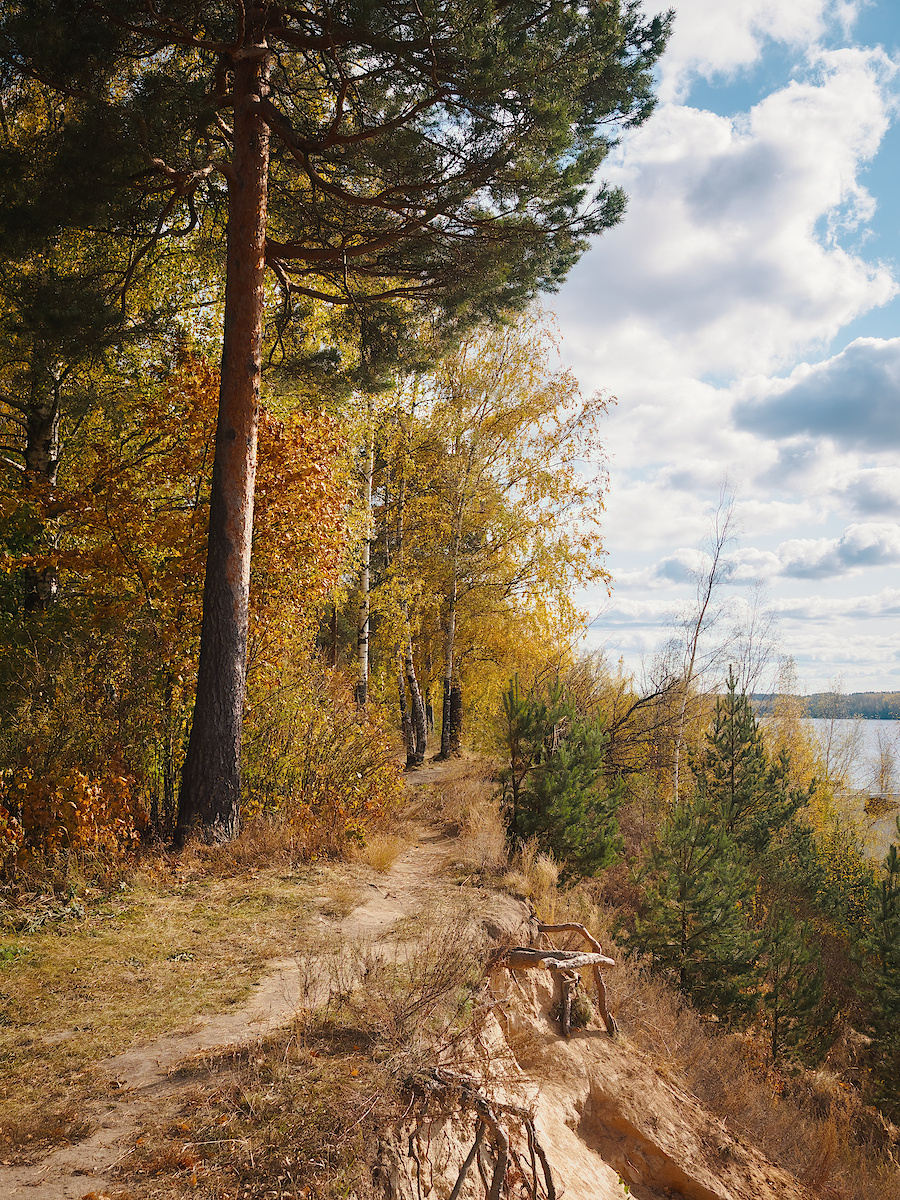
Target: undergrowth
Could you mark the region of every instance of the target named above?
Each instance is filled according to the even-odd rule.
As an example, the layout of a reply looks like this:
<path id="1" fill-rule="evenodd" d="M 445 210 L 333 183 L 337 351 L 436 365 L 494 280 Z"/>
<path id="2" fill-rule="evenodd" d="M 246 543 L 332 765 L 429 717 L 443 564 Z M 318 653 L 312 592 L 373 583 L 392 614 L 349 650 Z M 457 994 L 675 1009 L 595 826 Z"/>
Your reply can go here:
<path id="1" fill-rule="evenodd" d="M 181 1068 L 185 1086 L 142 1136 L 117 1169 L 120 1200 L 185 1196 L 221 1199 L 336 1200 L 340 1197 L 372 1195 L 372 1175 L 380 1139 L 411 1110 L 408 1081 L 434 1061 L 452 1062 L 462 1048 L 473 1018 L 474 996 L 483 977 L 486 948 L 464 904 L 429 914 L 415 931 L 407 927 L 378 943 L 333 946 L 317 958 L 317 978 L 328 983 L 325 1003 L 302 1011 L 290 1027 L 249 1047 L 200 1057 Z"/>
<path id="2" fill-rule="evenodd" d="M 615 866 L 600 878 L 561 888 L 558 865 L 531 840 L 508 849 L 488 763 L 452 782 L 445 792 L 444 817 L 459 835 L 456 859 L 460 873 L 532 901 L 539 919 L 547 923 L 572 921 L 587 925 L 598 936 L 617 965 L 606 973 L 612 1007 L 624 1037 L 654 1065 L 661 1075 L 688 1088 L 709 1111 L 723 1119 L 733 1134 L 757 1146 L 772 1162 L 794 1175 L 824 1200 L 900 1200 L 900 1174 L 895 1163 L 900 1150 L 900 1134 L 862 1100 L 856 1084 L 861 1070 L 851 1035 L 833 1049 L 824 1066 L 815 1071 L 789 1059 L 775 1068 L 770 1064 L 763 1032 L 730 1033 L 701 1015 L 686 1000 L 640 962 L 628 961 L 612 939 L 616 913 L 602 898 L 622 888 L 621 870 Z"/>
<path id="3" fill-rule="evenodd" d="M 207 1060 L 183 1072 L 187 1087 L 142 1137 L 119 1169 L 120 1186 L 115 1196 L 137 1200 L 188 1195 L 216 1200 L 255 1200 L 261 1198 L 328 1200 L 368 1193 L 378 1132 L 402 1113 L 399 1084 L 389 1065 L 374 1059 L 371 1033 L 324 1022 L 316 1026 L 292 1029 L 251 1048 Z"/>

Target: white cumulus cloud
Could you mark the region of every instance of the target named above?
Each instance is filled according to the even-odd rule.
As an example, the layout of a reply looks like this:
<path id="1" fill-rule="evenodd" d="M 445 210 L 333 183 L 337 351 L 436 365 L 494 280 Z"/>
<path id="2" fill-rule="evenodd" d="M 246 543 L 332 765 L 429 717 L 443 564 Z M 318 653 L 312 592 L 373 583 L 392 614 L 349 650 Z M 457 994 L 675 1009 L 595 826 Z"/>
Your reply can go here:
<path id="1" fill-rule="evenodd" d="M 736 406 L 734 416 L 739 427 L 769 438 L 788 438 L 799 435 L 830 439 L 840 447 L 878 451 L 900 448 L 900 339 L 858 338 L 836 356 L 813 365 L 803 364 L 793 372 L 788 380 L 775 382 L 769 395 L 754 401 L 743 401 Z"/>
<path id="2" fill-rule="evenodd" d="M 680 0 L 677 6 L 675 28 L 662 68 L 661 93 L 667 100 L 681 100 L 694 77 L 730 76 L 757 63 L 769 42 L 780 42 L 801 51 L 819 42 L 830 23 L 836 22 L 846 30 L 852 25 L 860 4 L 843 0 L 795 0 L 791 3 L 775 0 Z"/>

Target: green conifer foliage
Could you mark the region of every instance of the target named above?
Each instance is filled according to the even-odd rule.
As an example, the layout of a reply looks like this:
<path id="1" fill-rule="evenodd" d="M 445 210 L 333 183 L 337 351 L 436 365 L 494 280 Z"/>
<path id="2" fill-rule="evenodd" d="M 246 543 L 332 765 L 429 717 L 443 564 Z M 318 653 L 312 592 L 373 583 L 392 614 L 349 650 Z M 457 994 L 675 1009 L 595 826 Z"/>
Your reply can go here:
<path id="1" fill-rule="evenodd" d="M 869 1031 L 873 1037 L 876 1052 L 874 1070 L 877 1097 L 884 1111 L 895 1121 L 900 1115 L 900 994 L 900 855 L 896 844 L 892 844 L 883 864 L 883 876 L 874 893 L 873 931 L 867 947 L 870 956 L 869 985 L 871 1016 Z M 897 833 L 900 840 L 900 818 L 897 819 Z"/>
<path id="2" fill-rule="evenodd" d="M 623 936 L 627 954 L 649 953 L 655 966 L 671 974 L 683 992 L 701 1008 L 725 1018 L 739 1018 L 753 1006 L 752 986 L 758 943 L 748 927 L 746 901 L 751 888 L 742 853 L 722 820 L 718 802 L 709 796 L 701 782 L 690 797 L 674 807 L 664 823 L 644 871 L 646 883 L 643 912 L 636 920 L 634 929 Z"/>
<path id="3" fill-rule="evenodd" d="M 509 836 L 523 841 L 534 836 L 541 847 L 563 864 L 565 874 L 594 875 L 613 860 L 620 847 L 616 814 L 621 798 L 621 786 L 606 783 L 604 755 L 608 739 L 599 720 L 580 716 L 557 682 L 544 695 L 538 692 L 521 693 L 516 678 L 505 693 L 503 739 L 509 764 L 502 774 Z"/>
<path id="4" fill-rule="evenodd" d="M 770 761 L 748 695 L 737 692 L 737 679 L 730 668 L 725 696 L 717 699 L 713 726 L 707 735 L 705 751 L 690 764 L 695 775 L 703 780 L 709 797 L 720 805 L 722 823 L 738 843 L 758 856 L 765 851 L 773 835 L 787 825 L 795 814 L 811 799 L 814 789 L 791 788 L 787 782 L 789 761 L 783 753 L 775 762 Z"/>
<path id="5" fill-rule="evenodd" d="M 822 998 L 823 974 L 821 959 L 812 928 L 805 922 L 798 922 L 784 906 L 776 906 L 768 913 L 762 930 L 763 942 L 760 964 L 761 1008 L 768 1028 L 771 1058 L 773 1062 L 779 1058 L 785 1047 L 797 1045 L 809 1031 Z"/>

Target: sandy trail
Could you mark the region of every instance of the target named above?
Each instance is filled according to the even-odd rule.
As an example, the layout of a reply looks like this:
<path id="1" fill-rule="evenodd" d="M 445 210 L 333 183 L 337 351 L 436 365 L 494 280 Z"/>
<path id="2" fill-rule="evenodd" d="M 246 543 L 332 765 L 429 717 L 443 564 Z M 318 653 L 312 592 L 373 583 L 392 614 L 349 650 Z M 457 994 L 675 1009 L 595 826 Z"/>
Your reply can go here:
<path id="1" fill-rule="evenodd" d="M 176 1065 L 189 1056 L 230 1046 L 246 1045 L 290 1022 L 298 1010 L 324 1004 L 329 998 L 329 979 L 312 956 L 305 960 L 293 958 L 273 961 L 248 1002 L 238 1010 L 201 1017 L 189 1031 L 159 1038 L 99 1063 L 110 1078 L 110 1100 L 93 1105 L 94 1132 L 76 1144 L 55 1148 L 35 1163 L 0 1167 L 0 1197 L 6 1200 L 80 1200 L 87 1196 L 103 1197 L 105 1188 L 115 1186 L 111 1171 L 130 1150 L 141 1124 L 161 1099 L 177 1093 L 184 1083 L 170 1074 Z M 331 927 L 336 941 L 371 938 L 387 931 L 400 920 L 418 915 L 435 889 L 453 842 L 432 830 L 421 833 L 418 839 L 377 882 L 367 885 L 372 896 Z M 430 767 L 413 777 L 416 786 L 436 781 L 442 772 Z"/>

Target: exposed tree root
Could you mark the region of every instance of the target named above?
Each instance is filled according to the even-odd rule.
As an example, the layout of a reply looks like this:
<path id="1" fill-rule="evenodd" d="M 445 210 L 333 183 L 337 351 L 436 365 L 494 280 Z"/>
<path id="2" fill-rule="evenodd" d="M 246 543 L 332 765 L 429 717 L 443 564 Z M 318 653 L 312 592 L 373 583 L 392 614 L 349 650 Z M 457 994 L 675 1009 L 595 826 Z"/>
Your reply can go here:
<path id="1" fill-rule="evenodd" d="M 557 1195 L 548 1159 L 537 1137 L 532 1114 L 524 1107 L 488 1098 L 474 1078 L 447 1068 L 437 1067 L 417 1074 L 411 1081 L 412 1089 L 427 1099 L 438 1099 L 444 1112 L 449 1098 L 462 1110 L 473 1110 L 477 1116 L 474 1141 L 461 1167 L 448 1200 L 458 1200 L 472 1167 L 476 1163 L 486 1200 L 516 1197 L 525 1200 L 556 1200 Z M 413 1145 L 419 1127 L 410 1135 L 410 1154 L 416 1158 Z M 523 1131 L 525 1145 L 517 1149 L 516 1140 L 520 1140 Z"/>

